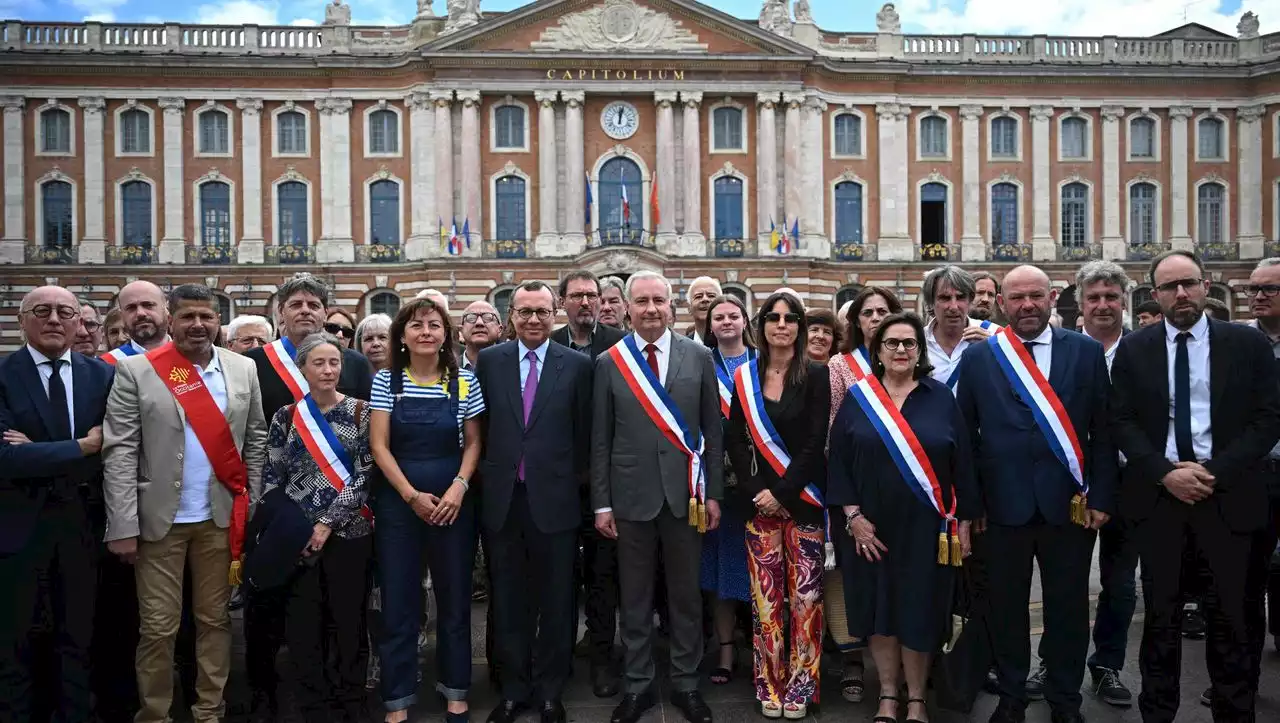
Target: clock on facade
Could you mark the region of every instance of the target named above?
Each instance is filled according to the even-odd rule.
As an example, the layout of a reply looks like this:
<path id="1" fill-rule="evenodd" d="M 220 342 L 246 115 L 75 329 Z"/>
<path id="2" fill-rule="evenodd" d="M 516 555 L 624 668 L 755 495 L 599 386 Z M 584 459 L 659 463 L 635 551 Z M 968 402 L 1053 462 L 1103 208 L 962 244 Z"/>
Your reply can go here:
<path id="1" fill-rule="evenodd" d="M 634 135 L 638 129 L 639 119 L 638 111 L 634 105 L 624 101 L 615 101 L 608 104 L 602 112 L 601 121 L 602 128 L 609 137 L 618 140 L 625 140 Z"/>

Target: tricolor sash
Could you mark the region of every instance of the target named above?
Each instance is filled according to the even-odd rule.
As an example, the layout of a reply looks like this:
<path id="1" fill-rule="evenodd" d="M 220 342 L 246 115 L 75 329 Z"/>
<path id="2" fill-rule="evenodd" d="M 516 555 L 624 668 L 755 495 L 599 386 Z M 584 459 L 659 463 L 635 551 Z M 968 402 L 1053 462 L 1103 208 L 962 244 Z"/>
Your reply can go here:
<path id="1" fill-rule="evenodd" d="M 704 439 L 690 430 L 683 419 L 679 409 L 643 356 L 635 341 L 634 335 L 627 335 L 622 342 L 611 347 L 608 352 L 628 387 L 636 397 L 645 413 L 671 443 L 687 455 L 689 475 L 689 524 L 705 533 L 707 523 L 705 477 L 702 460 L 705 443 Z"/>
<path id="2" fill-rule="evenodd" d="M 719 349 L 714 349 L 713 353 L 722 415 L 726 419 L 730 418 L 730 413 L 734 382 L 728 370 L 727 364 Z M 755 359 L 755 350 L 747 348 L 748 361 Z"/>
<path id="3" fill-rule="evenodd" d="M 970 319 L 970 321 L 980 328 L 990 331 L 994 334 L 998 332 L 1003 328 L 989 320 L 976 320 Z M 956 392 L 956 386 L 958 382 L 961 364 L 957 363 L 945 383 L 952 390 L 953 394 Z"/>
<path id="4" fill-rule="evenodd" d="M 296 403 L 301 402 L 309 392 L 309 384 L 305 379 L 295 362 L 296 350 L 293 344 L 286 338 L 282 337 L 263 348 L 269 362 L 279 377 L 291 393 Z"/>
<path id="5" fill-rule="evenodd" d="M 249 510 L 249 495 L 247 469 L 240 454 L 228 423 L 194 365 L 170 342 L 146 354 L 153 368 L 179 404 L 208 459 L 218 481 L 231 493 L 233 500 L 229 532 L 229 543 L 232 562 L 229 573 L 230 585 L 240 585 L 244 536 Z"/>
<path id="6" fill-rule="evenodd" d="M 137 355 L 141 352 L 131 343 L 127 343 L 115 349 L 109 351 L 99 357 L 103 361 L 113 366 L 124 359 L 131 356 Z"/>
<path id="7" fill-rule="evenodd" d="M 293 416 L 293 425 L 305 447 L 316 462 L 319 469 L 334 490 L 336 495 L 341 493 L 354 475 L 355 468 L 348 454 L 312 396 L 308 393 L 302 400 L 294 405 Z M 365 505 L 359 513 L 367 519 L 372 520 L 372 511 Z"/>
<path id="8" fill-rule="evenodd" d="M 1071 504 L 1071 519 L 1078 524 L 1085 525 L 1088 486 L 1084 476 L 1084 457 L 1077 433 L 1060 399 L 1036 364 L 1023 342 L 1014 335 L 1011 327 L 1006 327 L 988 339 L 995 358 L 1016 394 L 1027 401 L 1038 425 L 1054 454 L 1067 469 L 1080 490 L 1073 498 Z"/>
<path id="9" fill-rule="evenodd" d="M 845 353 L 842 355 L 846 364 L 852 373 L 855 379 L 860 379 L 864 376 L 872 374 L 872 369 L 869 360 L 867 351 L 865 347 L 860 347 L 853 351 Z"/>
<path id="10" fill-rule="evenodd" d="M 956 501 L 954 488 L 948 501 L 930 460 L 910 425 L 892 401 L 880 381 L 872 375 L 867 375 L 849 387 L 848 391 L 877 432 L 907 485 L 918 498 L 936 511 L 942 521 L 938 544 L 938 564 L 958 566 L 962 563 L 957 521 L 955 517 Z"/>

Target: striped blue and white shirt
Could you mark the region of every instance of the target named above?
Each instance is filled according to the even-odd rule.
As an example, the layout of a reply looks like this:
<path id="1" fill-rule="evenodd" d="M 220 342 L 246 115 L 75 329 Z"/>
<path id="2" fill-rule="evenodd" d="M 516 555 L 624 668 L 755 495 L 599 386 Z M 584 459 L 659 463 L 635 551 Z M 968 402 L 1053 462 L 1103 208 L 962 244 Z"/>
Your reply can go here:
<path id="1" fill-rule="evenodd" d="M 463 425 L 466 420 L 473 418 L 485 412 L 485 403 L 479 382 L 471 370 L 459 369 L 458 391 L 459 401 L 457 416 L 457 422 L 459 433 L 459 446 L 463 443 Z M 432 399 L 447 399 L 449 395 L 448 388 L 442 381 L 429 385 L 422 385 L 415 381 L 406 369 L 401 371 L 403 386 L 402 393 L 405 397 Z M 394 407 L 394 399 L 391 393 L 391 381 L 390 370 L 380 370 L 374 378 L 372 385 L 370 404 L 373 410 L 391 413 Z"/>

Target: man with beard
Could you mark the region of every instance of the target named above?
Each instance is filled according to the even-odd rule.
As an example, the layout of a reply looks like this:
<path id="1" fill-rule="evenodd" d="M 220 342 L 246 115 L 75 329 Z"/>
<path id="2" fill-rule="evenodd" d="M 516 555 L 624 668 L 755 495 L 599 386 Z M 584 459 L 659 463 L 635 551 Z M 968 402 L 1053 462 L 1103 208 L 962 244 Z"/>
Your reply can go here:
<path id="1" fill-rule="evenodd" d="M 227 348 L 234 352 L 242 354 L 270 343 L 272 336 L 270 324 L 264 317 L 255 315 L 241 315 L 233 319 L 227 328 Z"/>
<path id="2" fill-rule="evenodd" d="M 105 351 L 111 351 L 129 342 L 123 319 L 123 312 L 117 307 L 109 310 L 103 321 L 103 328 L 105 332 Z"/>
<path id="3" fill-rule="evenodd" d="M 1120 497 L 1120 513 L 1133 524 L 1141 562 L 1145 605 L 1140 661 L 1142 684 L 1139 705 L 1144 722 L 1169 723 L 1175 719 L 1180 702 L 1182 597 L 1190 571 L 1184 564 L 1184 548 L 1193 547 L 1195 560 L 1208 572 L 1206 661 L 1212 683 L 1211 705 L 1214 721 L 1246 722 L 1256 720 L 1257 668 L 1255 582 L 1265 574 L 1252 548 L 1268 524 L 1269 453 L 1280 438 L 1280 382 L 1270 342 L 1258 330 L 1210 319 L 1204 313 L 1209 284 L 1199 258 L 1185 250 L 1162 252 L 1151 262 L 1149 275 L 1165 320 L 1124 337 L 1113 364 L 1113 428 L 1127 462 Z"/>
<path id="4" fill-rule="evenodd" d="M 999 301 L 1010 325 L 964 352 L 956 398 L 969 427 L 985 506 L 985 545 L 1000 552 L 984 560 L 989 583 L 990 617 L 1002 623 L 990 627 L 1001 700 L 990 720 L 994 723 L 1022 723 L 1027 703 L 1026 683 L 1030 665 L 1029 600 L 1032 565 L 1038 560 L 1042 574 L 1045 611 L 1044 661 L 1047 669 L 1045 689 L 1053 723 L 1082 723 L 1080 690 L 1088 651 L 1089 579 L 1096 531 L 1106 524 L 1113 508 L 1118 459 L 1107 428 L 1109 382 L 1102 345 L 1082 334 L 1049 327 L 1050 311 L 1057 297 L 1046 274 L 1034 266 L 1018 266 L 1005 277 Z"/>
<path id="5" fill-rule="evenodd" d="M 609 276 L 600 279 L 600 310 L 598 320 L 600 324 L 620 329 L 624 329 L 626 325 L 626 312 L 623 294 L 623 283 L 617 276 Z"/>
<path id="6" fill-rule="evenodd" d="M 564 309 L 568 323 L 552 333 L 550 340 L 587 354 L 594 359 L 623 338 L 626 333 L 597 322 L 601 303 L 600 283 L 592 272 L 585 270 L 576 270 L 563 277 L 559 284 L 559 305 Z"/>
<path id="7" fill-rule="evenodd" d="M 330 300 L 328 288 L 321 280 L 307 273 L 299 273 L 281 285 L 276 295 L 279 338 L 266 346 L 247 351 L 244 356 L 255 363 L 261 392 L 263 414 L 270 420 L 281 407 L 300 401 L 309 390 L 294 360 L 297 347 L 308 335 L 322 330 Z M 284 616 L 288 587 L 281 589 L 250 592 L 245 602 L 245 648 L 248 678 L 252 692 L 252 714 L 257 720 L 274 721 L 278 713 L 276 657 L 283 638 Z M 368 360 L 356 350 L 342 349 L 343 358 L 337 391 L 360 400 L 369 400 L 373 373 Z"/>
<path id="8" fill-rule="evenodd" d="M 102 355 L 102 360 L 112 365 L 128 357 L 141 354 L 161 346 L 169 341 L 167 333 L 169 319 L 164 292 L 156 285 L 148 281 L 139 280 L 130 283 L 123 287 L 117 297 L 117 302 L 123 316 L 124 327 L 130 341 Z"/>
<path id="9" fill-rule="evenodd" d="M 502 329 L 497 311 L 488 301 L 478 300 L 468 305 L 463 312 L 461 328 L 461 339 L 463 346 L 463 352 L 459 357 L 459 367 L 474 371 L 480 351 L 499 342 Z"/>
<path id="10" fill-rule="evenodd" d="M 91 357 L 96 357 L 101 349 L 103 336 L 102 324 L 95 306 L 85 299 L 78 299 L 80 306 L 80 327 L 76 334 L 72 351 Z"/>
<path id="11" fill-rule="evenodd" d="M 978 271 L 973 274 L 975 288 L 973 300 L 970 307 L 969 316 L 974 319 L 981 321 L 988 321 L 1000 325 L 1007 323 L 1001 316 L 997 303 L 997 297 L 1000 291 L 999 282 L 991 273 L 984 271 Z"/>
<path id="12" fill-rule="evenodd" d="M 700 330 L 704 328 L 712 303 L 722 292 L 719 281 L 711 277 L 701 276 L 694 279 L 689 285 L 687 292 L 687 301 L 694 321 L 685 335 L 701 345 L 705 345 Z M 673 306 L 671 312 L 673 319 L 676 312 Z"/>
<path id="13" fill-rule="evenodd" d="M 922 289 L 926 308 L 933 317 L 925 331 L 929 362 L 934 366 L 930 376 L 954 389 L 961 357 L 971 344 L 985 340 L 998 328 L 990 322 L 975 320 L 969 314 L 976 288 L 973 276 L 958 266 L 946 265 L 930 271 L 924 278 Z"/>

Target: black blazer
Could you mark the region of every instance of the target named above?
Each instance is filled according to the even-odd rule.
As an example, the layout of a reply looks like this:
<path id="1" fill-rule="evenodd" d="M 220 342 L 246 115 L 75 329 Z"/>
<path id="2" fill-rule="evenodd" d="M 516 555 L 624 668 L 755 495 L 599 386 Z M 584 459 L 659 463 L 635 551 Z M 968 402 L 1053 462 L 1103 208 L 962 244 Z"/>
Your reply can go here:
<path id="1" fill-rule="evenodd" d="M 0 555 L 17 552 L 26 546 L 38 515 L 46 501 L 50 487 L 56 485 L 70 490 L 89 484 L 91 497 L 101 499 L 102 468 L 100 455 L 83 456 L 77 440 L 84 437 L 90 428 L 103 424 L 107 398 L 114 376 L 114 369 L 104 362 L 72 352 L 71 356 L 74 427 L 72 440 L 51 441 L 52 409 L 34 360 L 24 346 L 0 361 L 0 432 L 11 429 L 23 432 L 32 442 L 27 444 L 11 445 L 0 439 Z"/>
<path id="2" fill-rule="evenodd" d="M 1261 465 L 1280 436 L 1280 386 L 1271 345 L 1263 334 L 1250 327 L 1209 319 L 1209 324 L 1212 457 L 1204 466 L 1216 477 L 1214 493 L 1203 504 L 1215 506 L 1228 526 L 1240 533 L 1259 530 L 1268 522 L 1267 475 Z M 1120 490 L 1120 514 L 1136 522 L 1148 518 L 1160 497 L 1172 498 L 1160 482 L 1175 466 L 1165 458 L 1169 421 L 1168 355 L 1166 345 L 1166 325 L 1160 322 L 1138 330 L 1121 339 L 1112 368 L 1112 434 L 1127 459 Z"/>
<path id="3" fill-rule="evenodd" d="M 267 420 L 273 419 L 276 411 L 294 402 L 292 394 L 278 375 L 268 359 L 263 348 L 259 347 L 245 352 L 244 356 L 253 360 L 256 364 L 261 392 L 263 412 Z M 373 374 L 372 368 L 367 358 L 353 349 L 343 349 L 343 365 L 337 388 L 337 392 L 365 401 L 370 399 Z"/>
<path id="4" fill-rule="evenodd" d="M 523 379 L 520 373 L 519 342 L 509 341 L 481 350 L 475 370 L 486 402 L 486 439 L 499 443 L 486 444 L 480 467 L 483 483 L 480 487 L 482 523 L 487 532 L 498 532 L 505 523 L 517 478 L 518 465 L 523 456 L 528 500 L 535 525 L 546 534 L 574 529 L 581 523 L 580 490 L 589 470 L 592 381 L 592 362 L 586 355 L 557 344 L 548 345 L 528 426 L 523 419 Z"/>
<path id="5" fill-rule="evenodd" d="M 729 427 L 725 443 L 729 458 L 742 492 L 749 501 L 765 489 L 769 489 L 797 523 L 823 525 L 823 510 L 802 500 L 800 494 L 808 484 L 812 483 L 825 493 L 827 480 L 825 451 L 831 399 L 828 370 L 825 365 L 809 362 L 805 384 L 798 386 L 785 386 L 777 404 L 765 403 L 777 411 L 769 416 L 792 459 L 784 478 L 780 479 L 758 451 L 747 427 L 744 407 L 735 392 L 731 405 Z M 755 459 L 755 474 L 752 473 L 753 454 Z"/>
<path id="6" fill-rule="evenodd" d="M 598 323 L 593 334 L 590 349 L 590 356 L 593 360 L 627 336 L 626 331 Z M 564 346 L 570 349 L 570 330 L 567 324 L 552 332 L 551 341 Z"/>

